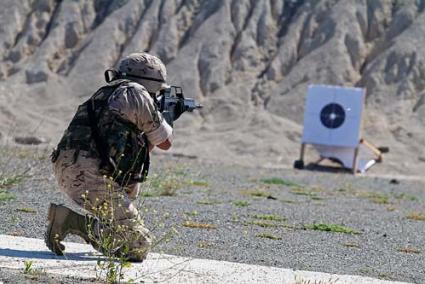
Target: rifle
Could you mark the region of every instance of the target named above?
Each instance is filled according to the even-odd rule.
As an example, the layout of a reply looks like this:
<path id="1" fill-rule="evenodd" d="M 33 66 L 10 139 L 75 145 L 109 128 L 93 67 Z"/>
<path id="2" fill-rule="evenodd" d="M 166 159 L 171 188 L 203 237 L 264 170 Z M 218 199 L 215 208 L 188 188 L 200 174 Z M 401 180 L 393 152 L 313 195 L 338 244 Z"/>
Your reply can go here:
<path id="1" fill-rule="evenodd" d="M 177 86 L 170 86 L 162 90 L 161 90 L 159 95 L 155 101 L 157 105 L 165 120 L 172 126 L 174 121 L 178 119 L 182 113 L 186 112 L 192 112 L 196 109 L 202 108 L 202 105 L 198 104 L 194 99 L 184 97 L 182 88 Z"/>
<path id="2" fill-rule="evenodd" d="M 154 101 L 162 114 L 164 118 L 170 126 L 173 126 L 173 122 L 179 118 L 181 114 L 187 111 L 191 112 L 196 109 L 202 108 L 202 105 L 196 103 L 194 99 L 184 97 L 182 88 L 177 86 L 169 86 L 166 88 L 162 89 L 157 97 L 152 94 Z M 136 78 L 144 78 L 133 75 L 124 75 L 118 71 L 114 69 L 107 69 L 104 74 L 106 82 L 109 83 L 117 79 Z"/>

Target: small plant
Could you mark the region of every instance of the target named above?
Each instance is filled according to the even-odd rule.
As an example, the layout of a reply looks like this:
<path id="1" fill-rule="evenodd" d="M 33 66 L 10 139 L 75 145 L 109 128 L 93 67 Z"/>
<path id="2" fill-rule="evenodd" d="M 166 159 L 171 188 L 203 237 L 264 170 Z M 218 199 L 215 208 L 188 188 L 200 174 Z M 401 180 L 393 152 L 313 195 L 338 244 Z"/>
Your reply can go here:
<path id="1" fill-rule="evenodd" d="M 276 177 L 269 177 L 271 178 L 266 178 L 260 179 L 261 182 L 266 184 L 281 185 L 292 187 L 301 187 L 300 185 L 294 182 L 284 179 Z"/>
<path id="2" fill-rule="evenodd" d="M 24 261 L 24 274 L 33 274 L 34 272 L 33 265 L 33 261 Z"/>
<path id="3" fill-rule="evenodd" d="M 378 278 L 381 279 L 392 280 L 395 278 L 389 273 L 385 272 L 382 272 L 378 273 Z"/>
<path id="4" fill-rule="evenodd" d="M 411 247 L 402 247 L 404 248 L 399 248 L 398 251 L 401 252 L 411 254 L 417 254 L 421 253 L 421 251 L 415 248 Z"/>
<path id="5" fill-rule="evenodd" d="M 220 204 L 220 202 L 216 200 L 201 200 L 197 202 L 197 204 L 202 205 L 211 205 Z"/>
<path id="6" fill-rule="evenodd" d="M 342 244 L 343 246 L 351 248 L 360 248 L 360 245 L 358 243 L 354 242 L 346 242 Z"/>
<path id="7" fill-rule="evenodd" d="M 24 179 L 24 175 L 18 174 L 17 175 L 3 176 L 0 177 L 0 189 L 7 189 L 14 186 L 19 185 Z"/>
<path id="8" fill-rule="evenodd" d="M 25 208 L 18 208 L 15 210 L 19 212 L 30 213 L 34 213 L 38 212 L 34 209 L 27 207 L 23 207 Z"/>
<path id="9" fill-rule="evenodd" d="M 281 240 L 282 238 L 278 236 L 274 235 L 270 233 L 264 232 L 266 233 L 260 233 L 256 235 L 256 237 L 261 238 L 265 238 L 273 240 Z"/>
<path id="10" fill-rule="evenodd" d="M 412 212 L 407 215 L 406 216 L 407 219 L 419 221 L 425 221 L 425 214 L 417 212 Z"/>
<path id="11" fill-rule="evenodd" d="M 276 221 L 285 221 L 288 219 L 286 218 L 278 215 L 268 214 L 256 214 L 251 216 L 253 217 L 251 218 L 263 220 Z"/>
<path id="12" fill-rule="evenodd" d="M 293 200 L 287 199 L 283 199 L 281 200 L 280 200 L 282 203 L 295 204 L 299 202 Z"/>
<path id="13" fill-rule="evenodd" d="M 145 183 L 145 190 L 140 193 L 143 197 L 166 196 L 174 196 L 177 190 L 185 186 L 186 184 L 181 175 L 177 175 L 172 173 L 162 173 L 159 175 L 155 175 L 149 176 Z"/>
<path id="14" fill-rule="evenodd" d="M 185 221 L 182 225 L 182 226 L 190 228 L 207 229 L 216 229 L 217 227 L 216 225 L 212 224 L 204 223 L 200 223 L 189 221 Z"/>
<path id="15" fill-rule="evenodd" d="M 250 205 L 250 203 L 246 201 L 234 201 L 233 204 L 234 206 L 239 207 L 246 207 Z"/>
<path id="16" fill-rule="evenodd" d="M 191 180 L 187 183 L 190 185 L 200 187 L 207 187 L 209 186 L 208 182 L 204 181 L 197 181 Z"/>
<path id="17" fill-rule="evenodd" d="M 376 196 L 369 197 L 369 199 L 372 203 L 379 204 L 389 204 L 389 200 L 388 196 L 380 195 L 374 195 Z"/>
<path id="18" fill-rule="evenodd" d="M 273 196 L 268 192 L 262 189 L 257 189 L 253 190 L 242 190 L 239 192 L 243 195 L 248 195 L 254 197 L 261 197 L 269 199 L 273 199 L 276 200 L 277 198 Z"/>
<path id="19" fill-rule="evenodd" d="M 194 210 L 190 212 L 186 212 L 183 214 L 190 216 L 195 216 L 199 215 L 198 211 Z"/>
<path id="20" fill-rule="evenodd" d="M 399 194 L 395 194 L 393 195 L 396 199 L 403 200 L 413 201 L 417 201 L 419 199 L 416 196 L 405 193 L 401 193 Z"/>
<path id="21" fill-rule="evenodd" d="M 200 241 L 197 243 L 197 247 L 202 249 L 206 249 L 214 247 L 213 246 L 213 244 L 206 241 Z"/>
<path id="22" fill-rule="evenodd" d="M 322 231 L 339 233 L 354 234 L 359 234 L 361 233 L 351 228 L 344 226 L 335 224 L 317 223 L 319 224 L 304 225 L 305 230 L 306 229 Z"/>
<path id="23" fill-rule="evenodd" d="M 294 188 L 289 192 L 295 195 L 297 195 L 308 196 L 312 198 L 316 196 L 317 194 L 317 193 L 307 189 L 299 187 L 295 188 Z"/>
<path id="24" fill-rule="evenodd" d="M 42 269 L 37 269 L 33 267 L 34 262 L 32 261 L 24 261 L 24 269 L 23 274 L 27 275 L 30 279 L 35 279 L 44 272 Z"/>
<path id="25" fill-rule="evenodd" d="M 389 198 L 387 195 L 379 193 L 373 192 L 358 192 L 356 195 L 360 197 L 368 199 L 371 202 L 377 204 L 389 204 Z"/>
<path id="26" fill-rule="evenodd" d="M 245 224 L 250 225 L 254 225 L 265 228 L 276 227 L 280 226 L 277 224 L 275 224 L 270 222 L 255 220 L 253 221 L 248 222 Z"/>
<path id="27" fill-rule="evenodd" d="M 5 202 L 14 200 L 17 198 L 12 194 L 10 193 L 5 190 L 1 190 L 0 188 L 0 202 Z"/>
<path id="28" fill-rule="evenodd" d="M 294 284 L 335 284 L 340 283 L 339 278 L 334 278 L 315 280 L 307 279 L 297 276 L 296 275 Z"/>
<path id="29" fill-rule="evenodd" d="M 250 195 L 254 197 L 268 197 L 270 194 L 264 191 L 256 190 L 257 191 L 253 191 L 249 192 L 249 196 Z"/>

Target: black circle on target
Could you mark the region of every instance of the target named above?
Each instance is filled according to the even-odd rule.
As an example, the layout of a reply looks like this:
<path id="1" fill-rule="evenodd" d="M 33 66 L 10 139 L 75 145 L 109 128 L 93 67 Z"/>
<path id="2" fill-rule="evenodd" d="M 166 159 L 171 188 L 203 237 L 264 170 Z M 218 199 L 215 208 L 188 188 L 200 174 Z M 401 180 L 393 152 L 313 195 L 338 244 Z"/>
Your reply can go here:
<path id="1" fill-rule="evenodd" d="M 323 107 L 320 114 L 320 119 L 323 125 L 328 128 L 333 129 L 340 127 L 344 122 L 345 118 L 345 112 L 342 106 L 340 105 L 335 103 L 331 103 Z"/>

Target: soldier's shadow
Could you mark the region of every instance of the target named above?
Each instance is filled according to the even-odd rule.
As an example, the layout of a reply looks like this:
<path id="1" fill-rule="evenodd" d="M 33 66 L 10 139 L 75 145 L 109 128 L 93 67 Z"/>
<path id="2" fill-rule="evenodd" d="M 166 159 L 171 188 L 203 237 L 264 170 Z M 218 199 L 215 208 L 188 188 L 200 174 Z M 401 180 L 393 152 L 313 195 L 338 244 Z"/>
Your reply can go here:
<path id="1" fill-rule="evenodd" d="M 10 249 L 0 248 L 0 256 L 16 258 L 46 259 L 61 260 L 84 261 L 91 261 L 99 259 L 99 256 L 95 256 L 89 255 L 85 252 L 77 253 L 64 253 L 64 256 L 57 256 L 51 252 L 43 251 L 36 251 L 24 250 Z"/>

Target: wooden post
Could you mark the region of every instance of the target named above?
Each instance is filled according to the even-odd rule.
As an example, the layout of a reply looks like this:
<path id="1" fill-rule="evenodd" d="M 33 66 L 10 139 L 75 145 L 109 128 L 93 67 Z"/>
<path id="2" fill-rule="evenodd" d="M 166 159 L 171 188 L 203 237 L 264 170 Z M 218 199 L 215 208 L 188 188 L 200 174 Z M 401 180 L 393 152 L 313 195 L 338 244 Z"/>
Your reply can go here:
<path id="1" fill-rule="evenodd" d="M 304 159 L 306 144 L 304 143 L 301 144 L 300 156 L 299 160 L 302 161 L 304 161 Z"/>
<path id="2" fill-rule="evenodd" d="M 354 150 L 353 165 L 352 170 L 352 172 L 355 176 L 356 172 L 357 174 L 358 162 L 359 146 L 357 146 Z"/>
<path id="3" fill-rule="evenodd" d="M 376 162 L 380 163 L 381 161 L 382 163 L 382 152 L 375 146 L 369 142 L 364 139 L 361 139 L 360 143 L 361 143 L 371 150 L 377 157 Z"/>

